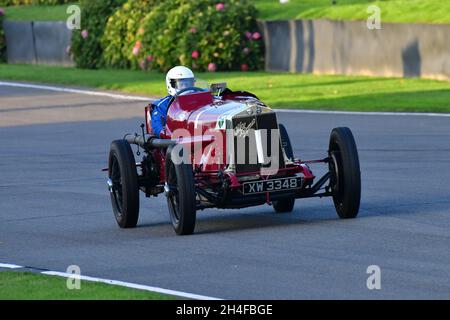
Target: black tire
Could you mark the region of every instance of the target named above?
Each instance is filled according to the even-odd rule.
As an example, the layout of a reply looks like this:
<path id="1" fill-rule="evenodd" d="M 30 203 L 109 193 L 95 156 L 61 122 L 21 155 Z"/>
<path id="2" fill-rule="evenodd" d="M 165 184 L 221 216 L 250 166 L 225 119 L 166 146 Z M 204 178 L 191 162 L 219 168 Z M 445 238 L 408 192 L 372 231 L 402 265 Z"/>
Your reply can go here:
<path id="1" fill-rule="evenodd" d="M 167 152 L 166 161 L 166 181 L 170 191 L 166 192 L 168 207 L 173 227 L 177 235 L 188 235 L 193 234 L 196 222 L 196 196 L 193 172 L 192 164 L 188 164 L 184 163 L 180 164 L 175 164 L 172 160 L 172 148 L 169 148 Z"/>
<path id="2" fill-rule="evenodd" d="M 358 214 L 360 205 L 361 191 L 361 187 L 360 166 L 357 148 L 351 129 L 344 127 L 332 129 L 330 138 L 329 155 L 331 160 L 329 163 L 329 168 L 332 175 L 331 180 L 331 186 L 334 193 L 333 200 L 338 216 L 343 219 L 348 219 L 355 218 Z"/>
<path id="3" fill-rule="evenodd" d="M 111 199 L 113 209 L 116 220 L 118 224 L 121 228 L 133 228 L 137 225 L 139 214 L 139 190 L 135 159 L 130 144 L 125 140 L 116 140 L 111 143 L 111 146 L 109 156 L 109 178 L 112 182 Z"/>
<path id="4" fill-rule="evenodd" d="M 294 156 L 291 142 L 285 126 L 279 123 L 279 129 L 282 146 L 288 158 L 293 161 L 294 160 Z M 287 199 L 277 200 L 272 203 L 274 209 L 276 213 L 288 213 L 292 212 L 295 204 L 295 198 L 289 198 Z"/>

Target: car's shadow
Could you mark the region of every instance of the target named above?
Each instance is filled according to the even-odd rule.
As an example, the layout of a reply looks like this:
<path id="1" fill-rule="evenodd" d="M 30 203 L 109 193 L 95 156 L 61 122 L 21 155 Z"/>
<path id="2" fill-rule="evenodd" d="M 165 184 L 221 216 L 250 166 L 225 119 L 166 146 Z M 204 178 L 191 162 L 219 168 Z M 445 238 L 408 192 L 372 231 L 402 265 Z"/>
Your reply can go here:
<path id="1" fill-rule="evenodd" d="M 253 229 L 274 228 L 290 226 L 295 226 L 330 223 L 333 223 L 339 220 L 332 206 L 328 207 L 320 206 L 320 208 L 308 208 L 307 212 L 302 208 L 295 208 L 292 213 L 276 214 L 271 207 L 257 207 L 248 209 L 244 212 L 237 210 L 221 210 L 217 211 L 213 210 L 200 211 L 197 215 L 197 222 L 195 232 L 197 235 L 228 232 L 234 232 Z M 158 222 L 154 223 L 143 223 L 139 224 L 138 228 L 153 228 L 156 233 L 160 233 L 155 229 L 166 229 L 168 225 L 171 228 L 170 222 Z"/>
<path id="2" fill-rule="evenodd" d="M 275 228 L 291 226 L 317 226 L 336 225 L 344 223 L 349 224 L 359 224 L 359 220 L 380 217 L 391 217 L 415 214 L 423 211 L 426 206 L 429 211 L 431 208 L 427 206 L 436 206 L 438 203 L 423 203 L 401 202 L 389 205 L 383 205 L 379 203 L 370 203 L 366 202 L 361 205 L 360 213 L 356 219 L 348 220 L 342 220 L 337 216 L 332 204 L 322 205 L 306 205 L 308 206 L 297 205 L 292 213 L 279 214 L 275 213 L 272 208 L 265 206 L 245 209 L 245 211 L 239 210 L 220 210 L 212 209 L 198 212 L 195 234 L 200 235 L 229 232 L 235 232 L 254 229 Z M 168 229 L 173 229 L 170 223 L 167 219 L 165 222 L 147 223 L 141 223 L 137 228 L 149 229 L 153 229 L 152 233 L 161 235 L 166 233 Z M 448 201 L 444 201 L 438 204 L 442 206 L 448 205 Z"/>
<path id="3" fill-rule="evenodd" d="M 273 213 L 259 214 L 230 214 L 226 216 L 214 217 L 213 216 L 201 219 L 198 222 L 195 233 L 200 235 L 205 234 L 243 231 L 253 229 L 262 229 L 269 228 L 273 229 L 281 227 L 306 225 L 330 222 L 337 219 L 336 217 L 331 217 L 328 219 L 312 220 L 306 219 L 300 215 L 300 211 L 297 215 L 294 211 L 293 213 L 285 214 L 282 215 Z"/>

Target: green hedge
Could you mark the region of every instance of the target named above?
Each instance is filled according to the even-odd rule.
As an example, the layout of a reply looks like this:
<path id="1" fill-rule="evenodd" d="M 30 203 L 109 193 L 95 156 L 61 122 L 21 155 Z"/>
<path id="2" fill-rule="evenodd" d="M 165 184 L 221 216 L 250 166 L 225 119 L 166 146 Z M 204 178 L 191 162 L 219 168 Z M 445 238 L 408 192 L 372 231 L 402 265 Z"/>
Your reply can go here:
<path id="1" fill-rule="evenodd" d="M 118 68 L 136 68 L 137 64 L 133 61 L 132 56 L 133 47 L 136 42 L 136 38 L 140 32 L 142 21 L 145 17 L 161 0 L 129 0 L 109 18 L 102 40 L 104 51 L 103 59 L 107 67 Z"/>
<path id="2" fill-rule="evenodd" d="M 77 0 L 32 0 L 32 4 L 39 5 L 57 5 L 69 3 L 75 2 Z"/>
<path id="3" fill-rule="evenodd" d="M 6 62 L 6 42 L 4 33 L 3 28 L 4 13 L 5 13 L 3 8 L 0 8 L 0 63 L 2 62 Z"/>
<path id="4" fill-rule="evenodd" d="M 0 0 L 0 6 L 7 6 L 26 5 L 56 5 L 74 2 L 74 0 Z"/>
<path id="5" fill-rule="evenodd" d="M 70 52 L 73 56 L 77 67 L 95 69 L 103 66 L 102 55 L 103 57 L 103 49 L 101 43 L 101 39 L 104 33 L 104 29 L 109 16 L 125 1 L 119 0 L 82 0 L 80 3 L 82 11 L 81 30 L 75 30 L 72 35 L 72 42 Z"/>
<path id="6" fill-rule="evenodd" d="M 147 16 L 143 28 L 145 32 L 142 37 L 142 49 L 137 57 L 141 62 L 142 68 L 153 68 L 165 71 L 178 64 L 185 65 L 199 71 L 232 70 L 252 70 L 259 69 L 263 64 L 262 51 L 263 41 L 256 22 L 256 9 L 250 1 L 242 0 L 231 0 L 223 1 L 201 0 L 194 1 L 184 0 L 170 0 L 161 4 L 158 14 L 151 13 Z M 164 16 L 164 23 L 160 22 Z"/>
<path id="7" fill-rule="evenodd" d="M 263 41 L 256 22 L 257 11 L 250 0 L 129 0 L 124 3 L 120 0 L 82 0 L 82 30 L 73 34 L 72 50 L 77 66 L 84 68 L 97 68 L 103 66 L 114 68 L 125 68 L 166 71 L 176 65 L 185 65 L 197 71 L 236 70 L 259 70 L 263 64 Z"/>
<path id="8" fill-rule="evenodd" d="M 263 64 L 263 41 L 256 22 L 256 9 L 250 1 L 246 0 L 167 0 L 161 1 L 153 0 L 129 0 L 115 15 L 110 18 L 102 42 L 105 48 L 104 53 L 104 59 L 109 67 L 123 67 L 140 68 L 145 70 L 154 69 L 166 71 L 175 65 L 186 65 L 197 71 L 234 70 L 253 70 L 261 68 Z"/>

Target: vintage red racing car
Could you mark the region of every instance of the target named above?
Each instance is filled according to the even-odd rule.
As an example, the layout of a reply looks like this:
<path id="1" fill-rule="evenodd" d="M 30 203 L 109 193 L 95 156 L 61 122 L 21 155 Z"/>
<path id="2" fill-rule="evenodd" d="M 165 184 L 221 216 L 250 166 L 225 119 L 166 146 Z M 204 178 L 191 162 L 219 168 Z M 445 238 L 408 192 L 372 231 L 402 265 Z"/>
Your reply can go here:
<path id="1" fill-rule="evenodd" d="M 270 204 L 278 214 L 293 211 L 295 199 L 317 197 L 332 197 L 339 218 L 355 218 L 359 212 L 361 188 L 359 157 L 351 130 L 343 127 L 332 129 L 327 155 L 322 159 L 308 161 L 295 158 L 289 136 L 284 126 L 278 122 L 276 113 L 251 93 L 231 90 L 224 84 L 214 84 L 207 90 L 197 87 L 184 89 L 174 96 L 168 111 L 165 135 L 160 137 L 153 136 L 150 116 L 151 106 L 145 107 L 146 123 L 141 125 L 140 134 L 126 135 L 123 139 L 113 141 L 110 148 L 108 169 L 109 178 L 107 182 L 113 209 L 118 226 L 131 229 L 137 225 L 139 214 L 139 191 L 143 192 L 147 198 L 165 194 L 171 219 L 175 232 L 180 235 L 192 234 L 195 228 L 197 211 L 209 208 L 239 208 Z M 313 164 L 326 164 L 326 173 L 318 180 L 309 167 Z M 137 145 L 137 161 L 131 145 Z"/>

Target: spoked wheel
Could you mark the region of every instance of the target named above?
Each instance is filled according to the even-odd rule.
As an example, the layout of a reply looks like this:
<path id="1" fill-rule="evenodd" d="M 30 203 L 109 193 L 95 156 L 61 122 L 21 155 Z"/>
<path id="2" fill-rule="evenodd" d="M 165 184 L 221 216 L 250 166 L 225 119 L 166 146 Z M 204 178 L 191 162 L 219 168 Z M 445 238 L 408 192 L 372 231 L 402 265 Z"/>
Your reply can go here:
<path id="1" fill-rule="evenodd" d="M 294 156 L 292 147 L 290 139 L 286 129 L 283 124 L 279 124 L 280 137 L 283 149 L 286 155 L 290 160 L 294 161 Z M 288 213 L 292 212 L 295 204 L 295 198 L 290 198 L 274 201 L 273 202 L 273 207 L 276 213 Z"/>
<path id="2" fill-rule="evenodd" d="M 361 191 L 360 164 L 356 144 L 354 138 L 349 128 L 334 128 L 330 137 L 329 155 L 330 157 L 329 168 L 331 175 L 331 181 L 330 185 L 333 193 L 334 193 L 333 200 L 338 216 L 344 219 L 355 218 L 358 214 L 360 205 Z"/>
<path id="3" fill-rule="evenodd" d="M 139 193 L 138 180 L 135 161 L 132 150 L 129 144 L 126 140 L 117 140 L 112 142 L 109 157 L 109 175 L 108 186 L 110 193 L 112 205 L 115 217 L 118 224 L 121 228 L 134 228 L 137 224 L 139 213 Z"/>
<path id="4" fill-rule="evenodd" d="M 189 235 L 194 232 L 196 220 L 196 197 L 193 173 L 192 165 L 183 163 L 177 164 L 172 161 L 172 148 L 169 148 L 167 152 L 166 163 L 166 184 L 165 189 L 169 211 L 173 227 L 175 231 L 178 235 Z"/>

